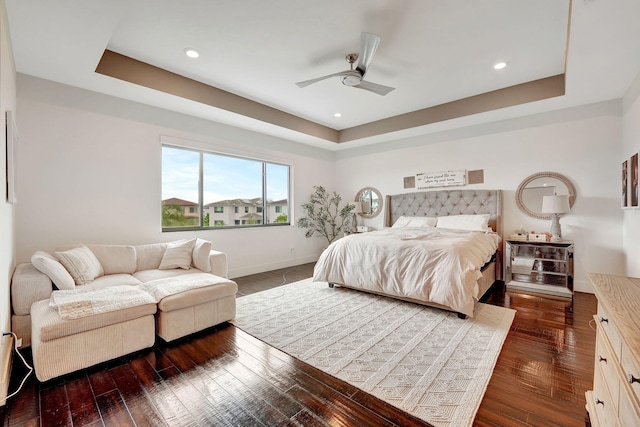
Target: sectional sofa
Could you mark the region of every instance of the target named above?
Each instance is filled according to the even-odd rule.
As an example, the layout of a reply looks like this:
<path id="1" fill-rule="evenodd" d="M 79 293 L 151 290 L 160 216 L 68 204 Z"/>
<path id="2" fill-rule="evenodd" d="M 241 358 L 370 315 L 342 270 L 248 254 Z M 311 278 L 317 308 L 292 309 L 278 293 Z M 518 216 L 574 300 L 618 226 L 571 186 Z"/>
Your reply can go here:
<path id="1" fill-rule="evenodd" d="M 12 329 L 21 340 L 23 347 L 31 346 L 37 379 L 43 381 L 136 351 L 153 346 L 157 335 L 165 341 L 171 341 L 235 318 L 237 284 L 227 278 L 227 265 L 226 254 L 212 249 L 211 241 L 194 239 L 144 245 L 116 245 L 82 244 L 59 248 L 52 253 L 37 251 L 31 258 L 31 262 L 17 265 L 11 281 Z"/>

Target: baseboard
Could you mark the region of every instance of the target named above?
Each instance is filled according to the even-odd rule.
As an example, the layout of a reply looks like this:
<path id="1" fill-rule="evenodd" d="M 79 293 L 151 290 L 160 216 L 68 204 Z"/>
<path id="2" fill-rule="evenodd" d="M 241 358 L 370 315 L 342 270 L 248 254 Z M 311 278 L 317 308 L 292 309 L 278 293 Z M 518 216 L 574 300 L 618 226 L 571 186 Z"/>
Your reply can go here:
<path id="1" fill-rule="evenodd" d="M 279 269 L 286 268 L 317 261 L 318 257 L 316 256 L 309 256 L 309 257 L 290 259 L 272 263 L 259 265 L 236 269 L 229 269 L 228 275 L 231 279 L 245 276 Z"/>
<path id="2" fill-rule="evenodd" d="M 6 398 L 8 394 L 9 383 L 10 377 L 13 352 L 13 339 L 12 335 L 6 335 L 1 337 L 0 364 L 0 406 L 4 406 L 6 403 Z"/>

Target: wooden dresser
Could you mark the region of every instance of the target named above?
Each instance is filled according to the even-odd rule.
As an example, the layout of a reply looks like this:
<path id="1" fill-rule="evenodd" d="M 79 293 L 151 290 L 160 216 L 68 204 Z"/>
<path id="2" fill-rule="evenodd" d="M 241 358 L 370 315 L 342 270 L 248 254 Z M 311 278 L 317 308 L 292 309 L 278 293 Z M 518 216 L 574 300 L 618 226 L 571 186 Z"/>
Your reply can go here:
<path id="1" fill-rule="evenodd" d="M 598 302 L 597 314 L 594 318 L 597 328 L 593 391 L 586 391 L 586 406 L 593 426 L 640 426 L 640 278 L 634 278 L 590 273 L 589 278 L 593 285 Z"/>

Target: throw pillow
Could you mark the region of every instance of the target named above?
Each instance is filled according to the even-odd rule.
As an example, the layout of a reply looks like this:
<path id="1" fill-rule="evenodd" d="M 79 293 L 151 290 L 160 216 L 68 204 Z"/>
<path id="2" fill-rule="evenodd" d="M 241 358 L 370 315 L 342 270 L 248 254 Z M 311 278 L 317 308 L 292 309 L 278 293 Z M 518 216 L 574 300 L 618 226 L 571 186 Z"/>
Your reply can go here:
<path id="1" fill-rule="evenodd" d="M 51 255 L 43 251 L 36 251 L 31 258 L 31 262 L 36 269 L 49 277 L 56 287 L 61 290 L 71 290 L 75 288 L 75 282 L 73 278 L 61 263 Z"/>
<path id="2" fill-rule="evenodd" d="M 97 277 L 102 276 L 104 273 L 102 266 L 91 250 L 84 245 L 75 248 L 64 251 L 56 251 L 55 256 L 71 275 L 77 285 L 83 285 L 92 281 Z"/>
<path id="3" fill-rule="evenodd" d="M 212 248 L 212 243 L 206 240 L 198 238 L 196 241 L 192 256 L 193 258 L 193 265 L 198 269 L 204 272 L 211 272 L 211 266 L 209 258 L 209 255 Z"/>
<path id="4" fill-rule="evenodd" d="M 192 259 L 192 253 L 196 243 L 196 238 L 190 240 L 174 242 L 168 244 L 160 264 L 159 269 L 163 270 L 180 268 L 184 269 L 188 269 L 191 267 Z"/>
<path id="5" fill-rule="evenodd" d="M 438 217 L 437 226 L 439 228 L 454 229 L 472 231 L 494 231 L 487 225 L 490 218 L 490 214 L 478 214 L 476 215 L 455 215 Z"/>
<path id="6" fill-rule="evenodd" d="M 392 226 L 392 228 L 407 227 L 435 227 L 437 223 L 437 218 L 433 217 L 422 217 L 404 216 L 400 216 L 397 220 Z"/>

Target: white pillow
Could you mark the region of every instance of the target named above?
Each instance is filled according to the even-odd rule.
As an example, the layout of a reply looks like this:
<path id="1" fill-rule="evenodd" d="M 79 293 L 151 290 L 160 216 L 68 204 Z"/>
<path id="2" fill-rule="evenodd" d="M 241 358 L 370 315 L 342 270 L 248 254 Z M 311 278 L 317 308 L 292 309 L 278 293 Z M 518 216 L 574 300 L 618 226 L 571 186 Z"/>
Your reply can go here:
<path id="1" fill-rule="evenodd" d="M 198 238 L 196 241 L 194 249 L 192 254 L 194 267 L 204 272 L 211 272 L 211 266 L 209 258 L 210 252 L 212 248 L 212 243 L 206 240 Z"/>
<path id="2" fill-rule="evenodd" d="M 472 231 L 494 231 L 487 225 L 490 218 L 490 214 L 479 214 L 477 215 L 460 215 L 444 216 L 438 217 L 437 223 L 437 227 L 440 228 L 454 229 Z"/>
<path id="3" fill-rule="evenodd" d="M 103 275 L 104 271 L 100 263 L 91 250 L 84 245 L 64 251 L 55 251 L 55 256 L 66 269 L 74 279 L 76 285 L 84 285 L 94 280 L 95 278 Z"/>
<path id="4" fill-rule="evenodd" d="M 180 268 L 185 270 L 190 269 L 192 261 L 192 253 L 196 243 L 196 238 L 190 240 L 173 242 L 168 244 L 160 264 L 159 269 L 163 270 Z"/>
<path id="5" fill-rule="evenodd" d="M 31 258 L 31 262 L 36 269 L 49 277 L 58 289 L 63 290 L 71 290 L 75 288 L 75 282 L 73 278 L 61 263 L 51 255 L 43 251 L 36 251 Z"/>
<path id="6" fill-rule="evenodd" d="M 392 228 L 407 227 L 435 227 L 437 222 L 437 218 L 433 217 L 422 217 L 400 216 L 397 220 L 392 226 Z"/>

